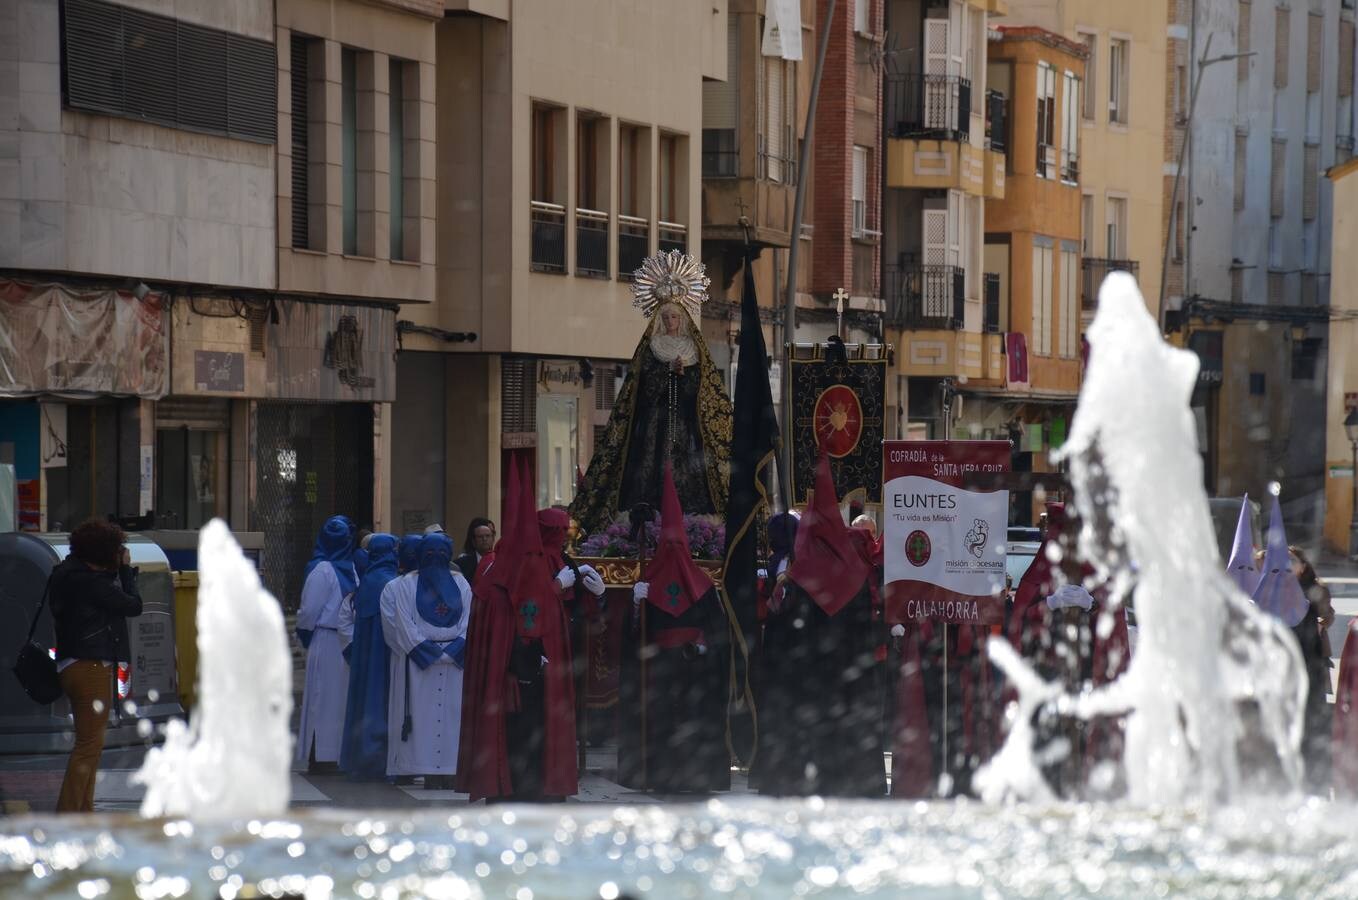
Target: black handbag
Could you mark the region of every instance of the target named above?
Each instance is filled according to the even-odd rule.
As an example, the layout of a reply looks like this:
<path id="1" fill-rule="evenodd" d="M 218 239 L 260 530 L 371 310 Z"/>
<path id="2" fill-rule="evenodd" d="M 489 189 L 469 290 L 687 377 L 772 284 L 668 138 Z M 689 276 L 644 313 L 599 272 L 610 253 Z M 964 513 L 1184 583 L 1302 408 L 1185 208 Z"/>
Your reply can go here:
<path id="1" fill-rule="evenodd" d="M 27 639 L 16 660 L 13 670 L 24 691 L 37 704 L 48 705 L 56 701 L 63 693 L 58 674 L 56 662 L 47 649 L 32 639 L 43 608 L 47 601 L 50 584 L 50 577 L 42 599 L 33 617 Z"/>

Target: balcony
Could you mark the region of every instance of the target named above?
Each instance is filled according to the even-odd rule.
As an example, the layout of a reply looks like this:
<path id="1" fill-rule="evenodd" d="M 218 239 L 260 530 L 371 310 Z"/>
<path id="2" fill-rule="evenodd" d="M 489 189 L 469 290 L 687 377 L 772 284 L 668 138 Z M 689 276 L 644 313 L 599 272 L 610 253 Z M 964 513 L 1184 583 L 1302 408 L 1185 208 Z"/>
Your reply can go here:
<path id="1" fill-rule="evenodd" d="M 630 280 L 633 272 L 641 267 L 649 248 L 649 223 L 646 219 L 634 216 L 619 214 L 618 219 L 619 226 L 618 245 L 618 267 L 620 280 Z"/>
<path id="2" fill-rule="evenodd" d="M 885 114 L 889 135 L 893 137 L 966 141 L 970 135 L 971 81 L 959 76 L 912 74 L 887 76 Z"/>
<path id="3" fill-rule="evenodd" d="M 1085 257 L 1082 261 L 1083 284 L 1082 289 L 1082 309 L 1088 311 L 1096 310 L 1098 290 L 1109 273 L 1116 271 L 1128 272 L 1134 277 L 1139 276 L 1139 265 L 1138 261 Z"/>
<path id="4" fill-rule="evenodd" d="M 983 320 L 983 332 L 990 334 L 1000 334 L 1000 277 L 998 273 L 984 273 L 983 282 L 984 297 Z"/>
<path id="5" fill-rule="evenodd" d="M 908 330 L 932 330 L 957 331 L 963 328 L 965 313 L 965 270 L 958 266 L 920 264 L 907 258 L 902 265 L 887 267 L 885 292 L 887 304 L 887 325 Z"/>
<path id="6" fill-rule="evenodd" d="M 687 252 L 687 227 L 683 224 L 662 221 L 658 222 L 658 246 L 660 252 L 667 252 L 671 250 L 677 250 L 682 253 Z"/>
<path id="7" fill-rule="evenodd" d="M 607 213 L 579 207 L 576 211 L 576 250 L 576 274 L 582 276 L 607 278 L 608 274 L 608 241 L 609 223 Z"/>
<path id="8" fill-rule="evenodd" d="M 530 213 L 531 233 L 531 267 L 533 271 L 560 273 L 566 272 L 566 212 L 564 207 L 557 204 L 532 200 Z"/>

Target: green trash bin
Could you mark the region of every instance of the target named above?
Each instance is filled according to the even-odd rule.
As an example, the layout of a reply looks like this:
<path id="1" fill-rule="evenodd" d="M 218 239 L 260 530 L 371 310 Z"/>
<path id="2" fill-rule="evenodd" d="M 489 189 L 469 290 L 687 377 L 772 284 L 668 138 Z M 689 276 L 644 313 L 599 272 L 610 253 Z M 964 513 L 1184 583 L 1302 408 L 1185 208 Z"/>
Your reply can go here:
<path id="1" fill-rule="evenodd" d="M 196 684 L 198 661 L 196 618 L 198 583 L 198 571 L 177 571 L 172 573 L 174 592 L 174 612 L 177 680 L 180 703 L 187 713 L 196 703 Z"/>

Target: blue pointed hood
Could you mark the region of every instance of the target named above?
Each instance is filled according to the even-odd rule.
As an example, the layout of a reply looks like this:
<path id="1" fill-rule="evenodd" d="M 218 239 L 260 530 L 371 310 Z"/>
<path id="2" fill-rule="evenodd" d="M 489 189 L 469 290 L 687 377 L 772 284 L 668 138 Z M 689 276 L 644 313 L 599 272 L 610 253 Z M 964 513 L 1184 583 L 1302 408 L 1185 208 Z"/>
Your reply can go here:
<path id="1" fill-rule="evenodd" d="M 1259 584 L 1259 567 L 1256 563 L 1251 524 L 1251 511 L 1249 498 L 1247 494 L 1243 499 L 1230 558 L 1227 568 L 1227 574 L 1245 595 L 1252 595 Z"/>
<path id="2" fill-rule="evenodd" d="M 1279 500 L 1275 498 L 1271 514 L 1261 578 L 1253 594 L 1254 603 L 1262 610 L 1274 616 L 1290 627 L 1294 627 L 1305 618 L 1309 609 L 1309 603 L 1292 568 L 1288 546 L 1282 520 Z"/>
<path id="3" fill-rule="evenodd" d="M 416 608 L 421 617 L 431 625 L 441 628 L 452 628 L 461 618 L 463 610 L 463 597 L 450 571 L 453 548 L 452 542 L 445 534 L 435 533 L 425 536 L 421 547 L 416 594 Z"/>
<path id="4" fill-rule="evenodd" d="M 424 536 L 420 534 L 407 534 L 400 539 L 398 550 L 398 570 L 401 575 L 416 570 L 419 565 L 420 553 Z"/>
<path id="5" fill-rule="evenodd" d="M 322 562 L 330 562 L 334 568 L 342 593 L 346 595 L 356 590 L 358 579 L 353 560 L 355 528 L 348 516 L 336 515 L 327 520 L 318 536 L 312 557 L 305 568 L 304 577 L 308 576 Z"/>

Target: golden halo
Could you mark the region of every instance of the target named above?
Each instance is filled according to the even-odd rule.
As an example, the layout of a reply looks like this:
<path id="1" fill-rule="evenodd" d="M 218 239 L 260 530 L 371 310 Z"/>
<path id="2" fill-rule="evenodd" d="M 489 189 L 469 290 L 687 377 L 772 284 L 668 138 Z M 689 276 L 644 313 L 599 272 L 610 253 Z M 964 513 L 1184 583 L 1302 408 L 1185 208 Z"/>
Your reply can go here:
<path id="1" fill-rule="evenodd" d="M 673 302 L 681 305 L 695 323 L 700 321 L 702 304 L 707 300 L 710 280 L 705 273 L 705 266 L 690 255 L 676 249 L 649 256 L 633 274 L 632 289 L 634 306 L 649 318 L 661 304 Z"/>

